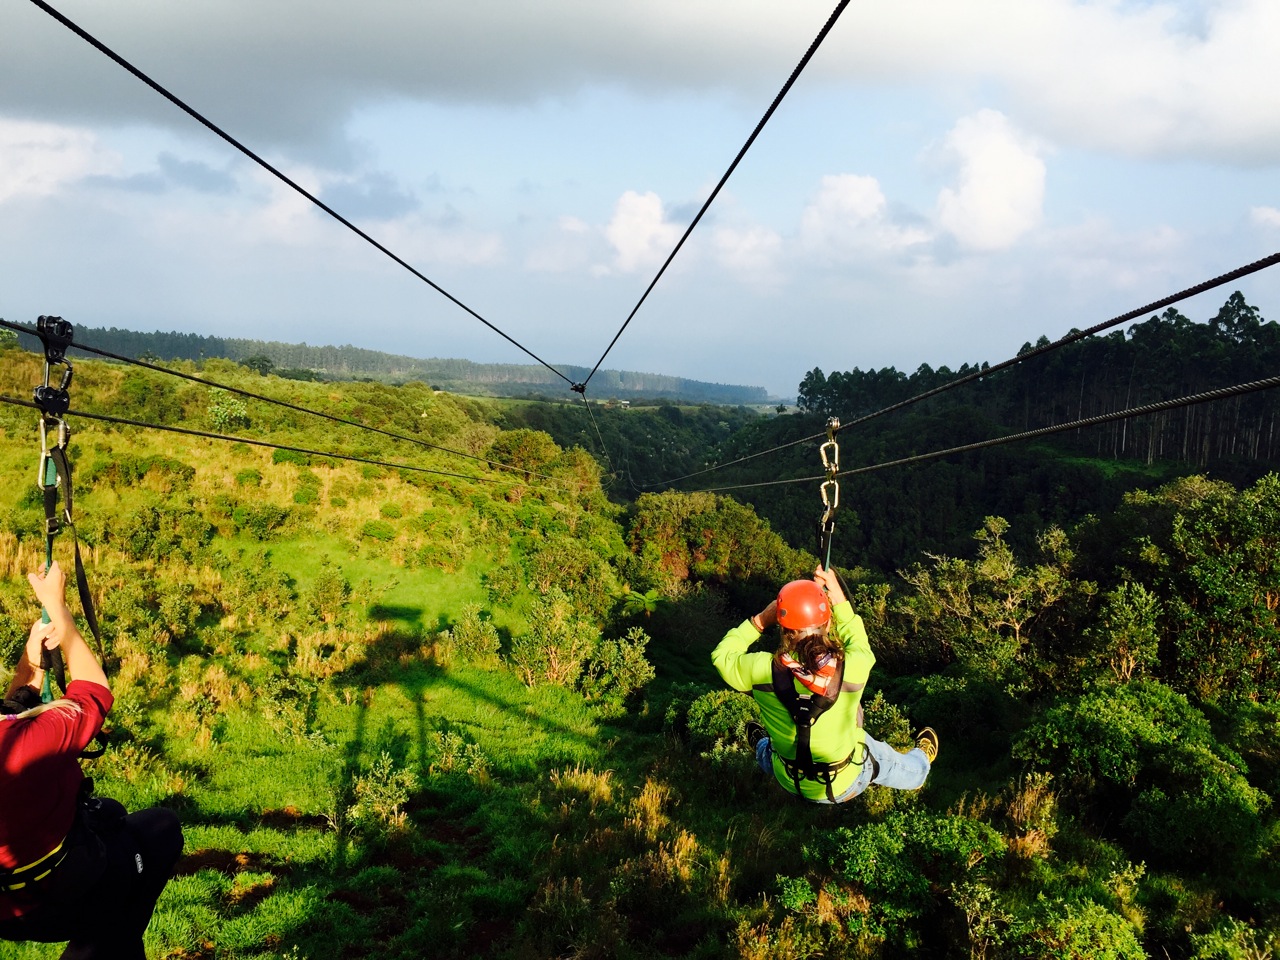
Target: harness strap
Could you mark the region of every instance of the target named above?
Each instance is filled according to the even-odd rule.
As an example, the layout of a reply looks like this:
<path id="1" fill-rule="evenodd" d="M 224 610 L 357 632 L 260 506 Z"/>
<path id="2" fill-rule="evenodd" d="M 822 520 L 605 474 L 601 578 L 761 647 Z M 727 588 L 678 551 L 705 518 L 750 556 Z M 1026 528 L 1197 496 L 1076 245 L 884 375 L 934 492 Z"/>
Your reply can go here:
<path id="1" fill-rule="evenodd" d="M 772 663 L 772 691 L 789 713 L 796 727 L 796 757 L 788 758 L 775 751 L 786 772 L 793 782 L 797 795 L 801 795 L 801 780 L 807 779 L 824 785 L 829 801 L 835 802 L 833 785 L 839 773 L 852 763 L 856 748 L 843 760 L 834 762 L 814 761 L 810 744 L 812 725 L 835 704 L 844 685 L 843 679 L 845 663 L 841 658 L 835 684 L 835 695 L 831 697 L 816 694 L 802 695 L 796 691 L 791 671 L 775 659 Z"/>
<path id="2" fill-rule="evenodd" d="M 66 840 L 64 837 L 53 850 L 31 863 L 11 870 L 0 869 L 0 892 L 10 892 L 22 889 L 45 878 L 62 863 L 67 854 L 65 847 Z"/>

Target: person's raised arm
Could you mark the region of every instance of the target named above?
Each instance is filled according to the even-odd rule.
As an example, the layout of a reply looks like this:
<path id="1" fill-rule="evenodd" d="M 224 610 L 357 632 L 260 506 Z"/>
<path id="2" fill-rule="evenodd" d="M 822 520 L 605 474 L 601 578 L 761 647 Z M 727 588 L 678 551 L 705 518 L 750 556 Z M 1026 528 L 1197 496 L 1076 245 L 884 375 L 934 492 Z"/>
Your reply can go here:
<path id="1" fill-rule="evenodd" d="M 55 561 L 44 575 L 37 572 L 28 574 L 28 578 L 34 591 L 50 618 L 54 636 L 62 649 L 64 662 L 72 679 L 86 681 L 98 684 L 109 689 L 105 673 L 79 631 L 65 599 L 66 575 Z"/>

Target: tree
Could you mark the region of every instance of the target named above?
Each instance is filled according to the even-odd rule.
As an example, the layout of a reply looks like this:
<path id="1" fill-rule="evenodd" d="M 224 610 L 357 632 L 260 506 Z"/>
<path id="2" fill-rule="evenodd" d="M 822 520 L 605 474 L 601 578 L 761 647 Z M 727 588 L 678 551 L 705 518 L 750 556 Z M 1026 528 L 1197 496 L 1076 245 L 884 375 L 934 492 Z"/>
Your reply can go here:
<path id="1" fill-rule="evenodd" d="M 262 376 L 266 376 L 272 373 L 275 368 L 275 363 L 268 356 L 261 354 L 256 354 L 241 361 L 242 365 Z"/>

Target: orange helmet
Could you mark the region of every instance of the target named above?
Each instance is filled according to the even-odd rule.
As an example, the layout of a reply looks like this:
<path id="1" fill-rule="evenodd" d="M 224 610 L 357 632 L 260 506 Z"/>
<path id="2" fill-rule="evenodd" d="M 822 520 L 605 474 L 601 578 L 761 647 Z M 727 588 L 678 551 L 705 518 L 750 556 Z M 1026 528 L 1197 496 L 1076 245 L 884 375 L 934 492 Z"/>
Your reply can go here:
<path id="1" fill-rule="evenodd" d="M 800 631 L 823 627 L 830 619 L 830 603 L 824 590 L 813 580 L 796 580 L 783 585 L 777 597 L 777 622 L 787 630 Z"/>

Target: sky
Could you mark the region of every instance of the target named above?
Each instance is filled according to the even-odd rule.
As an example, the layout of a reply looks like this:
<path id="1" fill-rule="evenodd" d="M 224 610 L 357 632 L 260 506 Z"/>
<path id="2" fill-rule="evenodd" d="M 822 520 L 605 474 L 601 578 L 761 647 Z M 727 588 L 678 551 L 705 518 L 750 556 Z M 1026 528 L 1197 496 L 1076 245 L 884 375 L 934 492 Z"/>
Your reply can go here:
<path id="1" fill-rule="evenodd" d="M 806 372 L 999 361 L 1015 355 L 1023 343 L 1091 326 L 1280 250 L 1280 4 L 1272 0 L 853 0 L 605 360 L 604 367 L 763 387 L 789 398 Z M 53 0 L 60 12 L 330 206 L 549 365 L 594 367 L 835 7 L 835 0 L 310 0 Z M 526 354 L 243 156 L 28 0 L 0 0 L 0 318 L 27 323 L 49 313 L 89 326 L 358 346 L 415 356 L 526 364 Z M 1192 320 L 1207 320 L 1236 288 L 1269 319 L 1280 319 L 1280 266 L 1179 305 Z"/>

